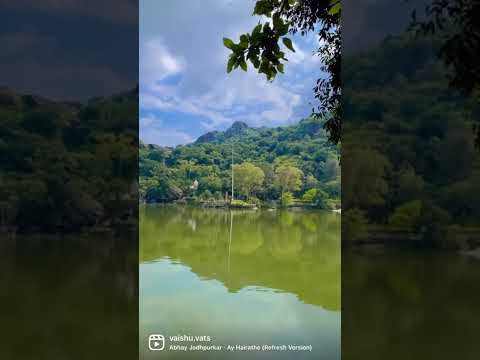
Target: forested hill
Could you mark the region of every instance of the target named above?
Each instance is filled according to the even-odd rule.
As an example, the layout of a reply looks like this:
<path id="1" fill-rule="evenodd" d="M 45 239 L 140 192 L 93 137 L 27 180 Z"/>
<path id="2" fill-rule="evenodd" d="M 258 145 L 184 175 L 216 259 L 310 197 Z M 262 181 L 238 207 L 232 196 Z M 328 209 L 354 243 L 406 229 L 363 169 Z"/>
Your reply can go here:
<path id="1" fill-rule="evenodd" d="M 311 190 L 305 199 L 322 193 L 322 198 L 338 199 L 340 194 L 339 149 L 329 141 L 323 127 L 324 120 L 319 118 L 307 118 L 292 126 L 269 128 L 252 128 L 241 122 L 236 122 L 224 132 L 215 131 L 202 135 L 192 144 L 178 146 L 174 148 L 140 144 L 140 194 L 143 200 L 148 202 L 163 201 L 170 201 L 187 196 L 193 196 L 205 199 L 212 198 L 224 198 L 226 192 L 230 192 L 231 176 L 232 147 L 234 154 L 235 172 L 238 173 L 238 192 L 240 197 L 256 200 L 270 201 L 280 199 L 283 194 L 288 193 L 294 198 L 302 198 Z M 243 177 L 248 178 L 246 186 L 242 181 Z M 198 188 L 195 189 L 194 180 L 198 180 Z"/>
<path id="2" fill-rule="evenodd" d="M 125 212 L 134 213 L 136 205 L 134 183 L 137 177 L 138 150 L 137 145 L 138 111 L 138 88 L 113 96 L 91 99 L 85 104 L 60 102 L 33 95 L 16 93 L 10 89 L 0 88 L 0 229 L 16 229 L 20 231 L 78 231 L 85 227 L 106 223 L 113 224 L 122 220 Z M 129 197 L 131 201 L 118 201 Z"/>
<path id="3" fill-rule="evenodd" d="M 435 38 L 423 39 L 408 33 L 401 36 L 387 38 L 382 44 L 361 55 L 345 59 L 342 69 L 344 86 L 342 103 L 345 120 L 342 142 L 343 191 L 342 198 L 343 221 L 349 232 L 341 234 L 343 239 L 360 239 L 359 233 L 367 237 L 358 224 L 368 224 L 395 231 L 400 229 L 425 234 L 425 240 L 436 230 L 435 240 L 440 244 L 443 236 L 447 234 L 446 225 L 477 226 L 480 215 L 479 197 L 480 171 L 480 155 L 475 146 L 475 137 L 474 125 L 479 123 L 480 109 L 478 94 L 467 98 L 448 86 L 449 71 L 437 57 L 441 43 Z"/>

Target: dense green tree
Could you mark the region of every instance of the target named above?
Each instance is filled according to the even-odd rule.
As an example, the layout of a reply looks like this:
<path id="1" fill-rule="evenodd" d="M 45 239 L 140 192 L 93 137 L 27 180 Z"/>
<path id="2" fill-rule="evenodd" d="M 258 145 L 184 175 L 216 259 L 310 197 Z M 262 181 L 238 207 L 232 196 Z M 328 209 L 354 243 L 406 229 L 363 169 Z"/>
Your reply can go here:
<path id="1" fill-rule="evenodd" d="M 310 189 L 306 192 L 304 194 L 302 197 L 302 200 L 308 202 L 312 203 L 317 195 L 318 189 L 314 189 Z"/>
<path id="2" fill-rule="evenodd" d="M 294 197 L 292 193 L 288 191 L 286 191 L 282 193 L 281 198 L 281 205 L 285 207 L 286 207 L 292 204 L 294 200 Z"/>
<path id="3" fill-rule="evenodd" d="M 385 205 L 387 196 L 389 189 L 389 184 L 387 180 L 387 175 L 391 168 L 391 164 L 387 158 L 375 150 L 371 149 L 358 149 L 354 152 L 345 152 L 343 157 L 344 181 L 342 185 L 345 204 L 347 208 L 371 209 L 379 208 Z"/>
<path id="4" fill-rule="evenodd" d="M 21 231 L 79 231 L 85 227 L 101 224 L 113 224 L 122 221 L 133 213 L 136 206 L 136 194 L 134 184 L 138 178 L 138 148 L 137 144 L 138 110 L 138 89 L 106 98 L 94 98 L 82 104 L 58 102 L 31 95 L 20 95 L 3 87 L 0 91 L 0 179 L 1 223 L 8 229 L 10 225 Z M 159 160 L 144 158 L 143 176 L 153 176 Z M 144 183 L 140 190 L 146 195 L 147 187 Z"/>
<path id="5" fill-rule="evenodd" d="M 312 175 L 307 175 L 306 179 L 305 180 L 305 187 L 307 190 L 312 189 L 318 186 L 319 183 L 317 179 Z"/>
<path id="6" fill-rule="evenodd" d="M 299 169 L 293 166 L 285 165 L 281 165 L 276 169 L 277 179 L 280 188 L 282 193 L 287 192 L 297 191 L 301 189 L 302 183 L 303 172 Z"/>
<path id="7" fill-rule="evenodd" d="M 328 208 L 328 201 L 329 197 L 327 193 L 324 191 L 318 188 L 313 199 L 314 204 L 319 208 L 326 209 Z"/>
<path id="8" fill-rule="evenodd" d="M 332 180 L 339 176 L 340 172 L 340 168 L 339 161 L 337 157 L 329 156 L 326 160 L 321 166 L 322 176 L 322 178 L 326 181 Z"/>
<path id="9" fill-rule="evenodd" d="M 235 180 L 234 180 L 237 187 L 238 191 L 248 199 L 248 198 L 262 187 L 265 175 L 262 169 L 248 162 L 243 162 L 245 163 L 234 165 L 233 169 Z"/>
<path id="10" fill-rule="evenodd" d="M 420 197 L 424 189 L 424 181 L 422 177 L 417 175 L 413 167 L 409 166 L 405 166 L 396 174 L 397 182 L 397 192 L 394 200 L 396 204 L 401 204 L 410 199 L 416 198 Z"/>
<path id="11" fill-rule="evenodd" d="M 421 215 L 422 208 L 422 204 L 420 200 L 413 200 L 398 207 L 395 211 L 391 216 L 389 220 L 389 224 L 395 227 L 412 230 L 418 227 Z"/>
<path id="12" fill-rule="evenodd" d="M 264 187 L 263 191 L 259 195 L 265 200 L 269 200 L 278 198 L 280 190 L 278 187 L 277 178 L 275 172 L 274 165 L 269 163 L 262 163 L 258 165 L 264 172 L 265 176 L 264 183 Z"/>

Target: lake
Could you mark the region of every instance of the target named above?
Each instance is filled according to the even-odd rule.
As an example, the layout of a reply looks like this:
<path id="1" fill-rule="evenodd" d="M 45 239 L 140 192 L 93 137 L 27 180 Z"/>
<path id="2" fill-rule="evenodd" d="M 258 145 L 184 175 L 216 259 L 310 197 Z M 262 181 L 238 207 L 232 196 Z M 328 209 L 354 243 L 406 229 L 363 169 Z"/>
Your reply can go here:
<path id="1" fill-rule="evenodd" d="M 220 359 L 293 358 L 289 352 L 263 353 L 193 353 L 175 352 L 147 353 L 146 337 L 149 333 L 208 335 L 217 343 L 281 343 L 313 344 L 312 353 L 293 353 L 294 358 L 340 359 L 340 305 L 342 305 L 342 360 L 458 359 L 478 360 L 480 325 L 480 260 L 451 253 L 430 251 L 344 249 L 342 256 L 342 304 L 340 304 L 340 271 L 339 218 L 336 214 L 307 212 L 234 212 L 232 218 L 230 212 L 182 208 L 142 208 L 141 226 L 140 305 L 137 298 L 138 259 L 137 233 L 120 230 L 115 234 L 92 234 L 63 236 L 43 235 L 0 236 L 0 316 L 3 327 L 0 359 L 36 359 L 40 360 L 97 358 L 130 360 L 137 358 L 139 347 L 143 359 Z"/>
<path id="2" fill-rule="evenodd" d="M 131 360 L 138 357 L 138 245 L 136 229 L 119 229 L 117 233 L 55 235 L 51 234 L 38 234 L 20 235 L 0 234 L 0 319 L 2 325 L 0 355 L 1 360 L 33 359 L 38 360 L 52 360 L 67 359 L 71 360 L 100 359 Z"/>
<path id="3" fill-rule="evenodd" d="M 143 206 L 140 210 L 140 317 L 140 354 L 142 359 L 258 359 L 340 359 L 341 310 L 341 282 L 340 215 L 319 211 L 234 211 L 171 206 Z M 267 351 L 248 351 L 238 347 L 234 350 L 194 351 L 170 350 L 170 345 L 214 345 L 271 345 L 286 346 Z M 148 338 L 149 334 L 161 334 L 167 339 L 164 351 L 148 351 Z M 168 339 L 176 335 L 185 335 L 184 342 Z M 209 336 L 210 340 L 192 338 L 195 336 Z M 288 345 L 301 346 L 296 350 L 288 350 Z"/>

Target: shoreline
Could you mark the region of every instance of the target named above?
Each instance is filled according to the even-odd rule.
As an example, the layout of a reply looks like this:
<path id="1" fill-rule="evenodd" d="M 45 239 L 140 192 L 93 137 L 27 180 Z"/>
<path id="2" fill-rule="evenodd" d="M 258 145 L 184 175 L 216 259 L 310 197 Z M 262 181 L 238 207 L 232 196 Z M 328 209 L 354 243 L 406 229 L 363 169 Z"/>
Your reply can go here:
<path id="1" fill-rule="evenodd" d="M 225 210 L 229 209 L 236 210 L 266 210 L 270 211 L 283 210 L 315 210 L 331 212 L 337 214 L 341 215 L 341 209 L 325 209 L 317 207 L 311 204 L 294 204 L 286 206 L 265 206 L 254 204 L 244 203 L 246 204 L 237 204 L 231 205 L 230 203 L 218 202 L 200 202 L 175 201 L 173 202 L 140 202 L 138 206 L 188 206 L 197 208 L 202 209 L 221 209 Z"/>

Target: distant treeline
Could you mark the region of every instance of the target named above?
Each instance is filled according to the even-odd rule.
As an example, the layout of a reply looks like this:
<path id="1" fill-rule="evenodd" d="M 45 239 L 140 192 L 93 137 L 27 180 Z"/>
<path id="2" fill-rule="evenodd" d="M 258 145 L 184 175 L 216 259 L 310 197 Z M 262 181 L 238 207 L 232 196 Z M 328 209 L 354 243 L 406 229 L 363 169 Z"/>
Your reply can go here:
<path id="1" fill-rule="evenodd" d="M 137 191 L 135 185 L 138 174 L 138 89 L 108 98 L 96 98 L 84 104 L 56 102 L 36 96 L 16 94 L 8 89 L 0 89 L 0 229 L 24 231 L 77 231 L 84 227 L 103 224 L 107 225 L 124 221 L 126 217 L 135 216 Z"/>
<path id="2" fill-rule="evenodd" d="M 343 113 L 345 118 L 342 144 L 343 191 L 342 203 L 344 210 L 344 240 L 358 239 L 367 236 L 366 229 L 403 230 L 419 234 L 424 240 L 440 242 L 448 236 L 454 225 L 465 227 L 477 226 L 480 215 L 480 164 L 478 151 L 475 147 L 475 126 L 479 120 L 480 110 L 478 94 L 466 99 L 448 86 L 448 71 L 437 57 L 440 42 L 434 39 L 416 38 L 409 33 L 400 37 L 387 38 L 381 45 L 355 57 L 346 58 L 343 69 Z"/>
<path id="3" fill-rule="evenodd" d="M 298 201 L 324 208 L 339 208 L 340 190 L 339 148 L 329 142 L 323 128 L 324 120 L 316 117 L 301 120 L 297 125 L 272 128 L 250 128 L 245 123 L 237 122 L 224 132 L 211 132 L 202 136 L 193 144 L 178 146 L 174 148 L 140 144 L 140 197 L 143 202 L 169 202 L 185 198 L 200 200 L 223 200 L 231 196 L 231 178 L 232 150 L 234 166 L 234 197 L 248 202 L 288 204 Z"/>

